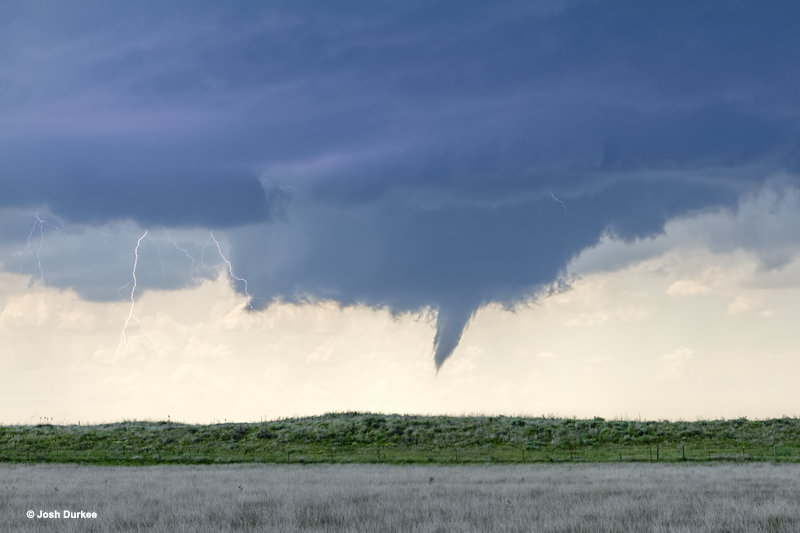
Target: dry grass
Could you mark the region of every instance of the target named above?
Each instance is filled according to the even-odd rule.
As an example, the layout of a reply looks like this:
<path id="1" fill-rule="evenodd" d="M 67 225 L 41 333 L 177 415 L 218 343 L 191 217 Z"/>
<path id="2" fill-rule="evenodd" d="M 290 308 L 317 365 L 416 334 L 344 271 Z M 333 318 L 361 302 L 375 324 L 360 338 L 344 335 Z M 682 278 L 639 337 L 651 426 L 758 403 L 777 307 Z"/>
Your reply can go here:
<path id="1" fill-rule="evenodd" d="M 591 532 L 793 532 L 800 531 L 800 466 L 794 465 L 746 464 L 703 465 L 601 464 L 597 465 L 448 466 L 389 466 L 383 465 L 277 466 L 271 465 L 112 467 L 56 465 L 0 465 L 0 528 L 4 531 L 114 532 L 123 531 L 191 532 L 222 531 L 354 531 L 374 532 L 494 531 Z M 28 509 L 97 511 L 98 519 L 29 519 L 24 516 Z"/>

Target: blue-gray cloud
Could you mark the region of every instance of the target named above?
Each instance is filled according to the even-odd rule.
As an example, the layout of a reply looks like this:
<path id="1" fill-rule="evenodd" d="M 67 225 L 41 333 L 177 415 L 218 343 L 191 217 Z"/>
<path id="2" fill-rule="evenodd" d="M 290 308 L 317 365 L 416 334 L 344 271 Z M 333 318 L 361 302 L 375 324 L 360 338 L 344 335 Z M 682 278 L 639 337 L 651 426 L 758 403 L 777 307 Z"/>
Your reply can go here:
<path id="1" fill-rule="evenodd" d="M 768 10 L 754 3 L 732 2 L 717 8 L 690 2 L 649 5 L 633 2 L 553 2 L 498 6 L 479 3 L 378 5 L 356 2 L 327 7 L 297 2 L 281 4 L 237 3 L 235 7 L 146 3 L 114 11 L 101 4 L 45 9 L 23 2 L 7 4 L 0 23 L 0 116 L 0 207 L 46 209 L 65 223 L 104 224 L 129 218 L 146 227 L 229 228 L 233 260 L 260 299 L 320 297 L 407 310 L 428 306 L 439 309 L 436 361 L 439 366 L 453 350 L 473 311 L 489 301 L 511 303 L 554 281 L 572 258 L 608 232 L 627 240 L 657 235 L 672 217 L 730 207 L 776 172 L 796 173 L 800 162 L 800 75 L 791 67 L 800 39 L 793 27 L 800 8 L 785 2 Z M 53 283 L 89 293 L 74 276 Z"/>

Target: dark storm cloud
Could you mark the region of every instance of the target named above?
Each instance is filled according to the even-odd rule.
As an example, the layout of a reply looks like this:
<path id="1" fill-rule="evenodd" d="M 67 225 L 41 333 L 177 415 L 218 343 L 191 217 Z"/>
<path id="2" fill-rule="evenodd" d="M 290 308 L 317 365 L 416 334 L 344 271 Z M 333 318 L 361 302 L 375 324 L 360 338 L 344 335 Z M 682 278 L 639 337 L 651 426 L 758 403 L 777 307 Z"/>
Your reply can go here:
<path id="1" fill-rule="evenodd" d="M 232 227 L 233 260 L 260 298 L 332 298 L 344 304 L 362 302 L 401 311 L 428 306 L 439 308 L 436 362 L 440 365 L 455 347 L 470 316 L 486 302 L 513 303 L 558 278 L 571 258 L 609 232 L 627 241 L 659 234 L 668 219 L 706 210 L 735 207 L 741 197 L 776 172 L 796 172 L 800 163 L 800 73 L 791 67 L 800 39 L 793 26 L 800 9 L 790 3 L 775 4 L 768 10 L 754 3 L 731 2 L 722 7 L 694 3 L 554 2 L 507 4 L 406 2 L 401 5 L 352 2 L 327 6 L 295 2 L 281 4 L 238 3 L 236 8 L 207 4 L 139 4 L 115 11 L 100 3 L 80 10 L 19 3 L 3 7 L 0 48 L 0 205 L 34 209 L 43 206 L 66 221 L 95 224 L 130 218 L 145 226 Z"/>
<path id="2" fill-rule="evenodd" d="M 400 312 L 428 306 L 438 308 L 436 365 L 441 365 L 456 346 L 465 326 L 477 308 L 489 302 L 511 303 L 525 299 L 543 286 L 560 278 L 568 262 L 582 250 L 596 244 L 607 229 L 619 237 L 630 240 L 659 233 L 669 218 L 714 207 L 736 208 L 737 195 L 726 186 L 697 183 L 680 179 L 659 179 L 645 184 L 635 180 L 620 181 L 598 193 L 575 198 L 567 203 L 568 212 L 549 195 L 499 207 L 467 205 L 424 208 L 391 199 L 356 208 L 337 206 L 299 206 L 291 212 L 291 228 L 276 226 L 266 230 L 256 227 L 234 232 L 232 262 L 238 266 L 239 274 L 248 279 L 252 292 L 263 298 L 287 298 L 298 302 L 307 297 L 330 298 L 345 304 L 364 303 Z"/>
<path id="3" fill-rule="evenodd" d="M 24 181 L 4 181 L 0 207 L 33 207 L 44 204 L 63 219 L 73 223 L 98 224 L 126 218 L 133 219 L 146 226 L 192 226 L 213 224 L 217 227 L 226 227 L 262 221 L 269 218 L 271 213 L 263 190 L 258 180 L 251 176 L 191 174 L 191 178 L 154 175 L 152 170 L 125 176 L 126 171 L 121 171 L 112 176 L 87 175 L 76 171 L 74 176 L 66 177 L 57 175 L 30 177 Z"/>

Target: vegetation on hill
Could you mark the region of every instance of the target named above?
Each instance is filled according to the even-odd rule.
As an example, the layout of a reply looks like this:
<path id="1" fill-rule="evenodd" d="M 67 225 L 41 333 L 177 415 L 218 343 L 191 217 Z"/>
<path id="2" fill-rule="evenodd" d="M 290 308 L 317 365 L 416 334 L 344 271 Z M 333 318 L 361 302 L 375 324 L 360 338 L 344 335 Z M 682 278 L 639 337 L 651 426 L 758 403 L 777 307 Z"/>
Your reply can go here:
<path id="1" fill-rule="evenodd" d="M 390 415 L 350 412 L 255 423 L 231 423 L 204 425 L 135 421 L 87 426 L 41 424 L 21 426 L 0 426 L 0 461 L 86 462 L 100 464 L 148 464 L 170 462 L 235 462 L 252 461 L 275 462 L 475 462 L 657 460 L 800 460 L 800 418 L 786 418 L 763 420 L 657 421 L 591 419 L 585 420 L 549 417 Z"/>

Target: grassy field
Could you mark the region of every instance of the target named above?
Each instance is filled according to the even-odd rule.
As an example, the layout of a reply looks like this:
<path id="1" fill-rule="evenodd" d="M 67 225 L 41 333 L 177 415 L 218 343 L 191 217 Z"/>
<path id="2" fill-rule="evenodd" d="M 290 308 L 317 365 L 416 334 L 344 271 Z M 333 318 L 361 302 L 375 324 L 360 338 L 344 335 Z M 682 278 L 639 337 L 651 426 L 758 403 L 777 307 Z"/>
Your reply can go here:
<path id="1" fill-rule="evenodd" d="M 0 465 L 0 525 L 8 532 L 213 532 L 243 531 L 310 532 L 487 532 L 491 531 L 572 533 L 633 532 L 800 532 L 800 465 L 744 464 L 626 464 L 457 466 L 429 465 L 396 466 L 392 465 L 163 465 L 138 468 L 67 465 Z M 96 512 L 98 518 L 26 518 L 27 510 Z"/>
<path id="2" fill-rule="evenodd" d="M 239 462 L 304 463 L 474 464 L 488 463 L 652 461 L 689 461 L 693 462 L 748 461 L 800 462 L 800 418 L 787 418 L 766 420 L 658 421 L 619 420 L 470 416 L 421 416 L 362 413 L 332 413 L 326 415 L 247 424 L 237 423 L 194 425 L 166 422 L 124 422 L 111 424 L 62 426 L 49 424 L 0 426 L 0 462 L 86 463 L 104 465 L 148 465 L 178 463 L 198 464 Z"/>

